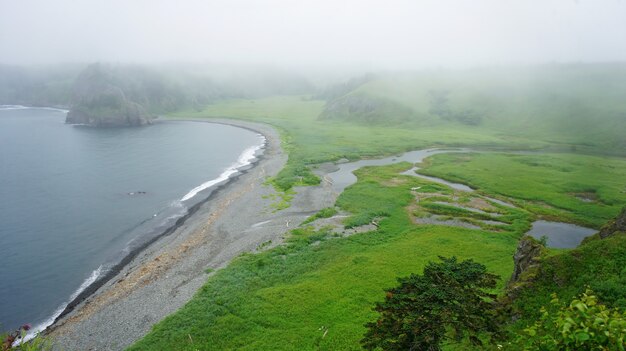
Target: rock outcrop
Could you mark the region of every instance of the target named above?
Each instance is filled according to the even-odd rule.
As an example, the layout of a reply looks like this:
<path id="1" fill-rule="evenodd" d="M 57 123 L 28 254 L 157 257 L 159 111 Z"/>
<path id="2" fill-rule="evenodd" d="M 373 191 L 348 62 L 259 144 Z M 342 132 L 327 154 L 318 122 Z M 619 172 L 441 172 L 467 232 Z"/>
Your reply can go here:
<path id="1" fill-rule="evenodd" d="M 533 267 L 537 267 L 538 263 L 538 259 L 541 255 L 545 247 L 535 239 L 529 236 L 524 236 L 520 241 L 514 256 L 514 270 L 508 285 L 510 286 L 519 281 L 523 274 Z"/>
<path id="2" fill-rule="evenodd" d="M 602 227 L 599 233 L 600 238 L 603 239 L 613 236 L 620 233 L 626 234 L 626 207 L 624 207 L 618 216 L 613 220 L 612 220 Z"/>
<path id="3" fill-rule="evenodd" d="M 71 108 L 66 118 L 66 123 L 87 125 L 98 127 L 113 127 L 138 126 L 151 123 L 151 118 L 141 105 L 128 99 L 122 89 L 115 84 L 115 78 L 108 69 L 97 63 L 89 66 L 79 75 L 74 84 Z"/>
<path id="4" fill-rule="evenodd" d="M 519 312 L 514 307 L 514 301 L 523 293 L 525 289 L 531 286 L 537 277 L 541 270 L 541 264 L 540 260 L 542 255 L 545 251 L 545 247 L 531 236 L 524 236 L 520 241 L 514 255 L 514 268 L 513 273 L 506 286 L 504 293 L 498 300 L 498 309 L 505 315 L 511 316 L 512 320 L 516 320 L 520 317 Z"/>

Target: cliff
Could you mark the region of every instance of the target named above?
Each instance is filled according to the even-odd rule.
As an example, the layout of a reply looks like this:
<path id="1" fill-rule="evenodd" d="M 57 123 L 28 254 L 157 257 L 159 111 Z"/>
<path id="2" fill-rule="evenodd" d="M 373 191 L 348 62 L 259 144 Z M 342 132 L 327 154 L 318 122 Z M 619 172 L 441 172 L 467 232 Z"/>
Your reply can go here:
<path id="1" fill-rule="evenodd" d="M 608 223 L 604 226 L 603 226 L 598 234 L 601 239 L 605 239 L 612 236 L 619 234 L 619 233 L 624 234 L 626 233 L 626 207 L 624 207 L 616 218 Z"/>
<path id="2" fill-rule="evenodd" d="M 87 67 L 77 78 L 74 84 L 71 108 L 66 118 L 66 123 L 73 124 L 80 124 L 98 127 L 113 127 L 138 126 L 151 123 L 151 117 L 146 111 L 143 106 L 129 99 L 122 88 L 116 84 L 116 78 L 107 68 L 98 64 L 94 64 Z"/>
<path id="3" fill-rule="evenodd" d="M 576 248 L 571 250 L 553 251 L 546 250 L 539 242 L 529 237 L 522 237 L 514 256 L 514 272 L 500 301 L 502 310 L 514 320 L 521 318 L 527 323 L 539 317 L 541 306 L 547 306 L 552 298 L 552 293 L 556 293 L 563 300 L 570 300 L 590 287 L 602 303 L 610 307 L 626 308 L 626 297 L 624 269 L 626 265 L 626 232 L 626 207 L 617 217 L 606 224 L 599 233 L 591 237 Z"/>

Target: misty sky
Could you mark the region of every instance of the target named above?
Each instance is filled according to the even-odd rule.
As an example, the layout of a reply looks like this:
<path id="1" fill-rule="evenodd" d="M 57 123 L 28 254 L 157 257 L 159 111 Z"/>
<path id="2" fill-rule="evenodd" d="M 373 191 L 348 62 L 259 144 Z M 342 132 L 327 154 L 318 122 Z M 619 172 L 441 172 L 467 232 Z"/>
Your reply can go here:
<path id="1" fill-rule="evenodd" d="M 626 0 L 385 0 L 312 1 L 280 0 L 169 1 L 161 0 L 0 0 L 0 63 L 17 64 L 102 61 L 155 63 L 172 61 L 256 63 L 297 66 L 352 65 L 387 68 L 551 62 L 626 61 Z"/>

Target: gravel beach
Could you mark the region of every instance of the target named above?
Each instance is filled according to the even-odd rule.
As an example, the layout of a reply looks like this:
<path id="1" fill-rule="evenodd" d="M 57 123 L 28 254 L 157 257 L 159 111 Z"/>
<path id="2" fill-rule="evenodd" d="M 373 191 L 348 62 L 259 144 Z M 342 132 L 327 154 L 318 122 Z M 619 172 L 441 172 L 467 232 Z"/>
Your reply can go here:
<path id="1" fill-rule="evenodd" d="M 269 125 L 235 120 L 210 119 L 197 121 L 227 124 L 253 130 L 264 135 L 267 141 L 264 153 L 257 164 L 213 193 L 209 200 L 172 233 L 161 238 L 141 252 L 112 279 L 52 326 L 47 333 L 53 341 L 55 350 L 122 350 L 147 333 L 153 325 L 183 306 L 206 281 L 210 274 L 206 272 L 226 266 L 230 260 L 242 253 L 254 251 L 258 246 L 271 240 L 271 247 L 281 243 L 286 233 L 316 211 L 334 204 L 336 196 L 328 182 L 324 181 L 319 186 L 298 188 L 289 208 L 275 212 L 272 207 L 274 188 L 263 184 L 267 177 L 275 176 L 285 165 L 287 156 L 280 147 L 279 133 Z"/>

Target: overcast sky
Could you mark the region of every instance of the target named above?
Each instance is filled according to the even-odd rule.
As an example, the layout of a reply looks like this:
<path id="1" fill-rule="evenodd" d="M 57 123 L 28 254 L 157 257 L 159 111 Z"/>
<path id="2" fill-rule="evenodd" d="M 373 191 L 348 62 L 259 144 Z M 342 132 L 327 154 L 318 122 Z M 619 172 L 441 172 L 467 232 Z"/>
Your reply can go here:
<path id="1" fill-rule="evenodd" d="M 356 65 L 385 68 L 397 68 L 550 62 L 567 62 L 626 61 L 626 0 L 386 0 L 382 1 L 360 0 L 257 0 L 175 0 L 0 0 L 0 63 L 17 64 L 102 61 L 159 63 L 171 61 L 257 63 L 295 66 Z"/>

